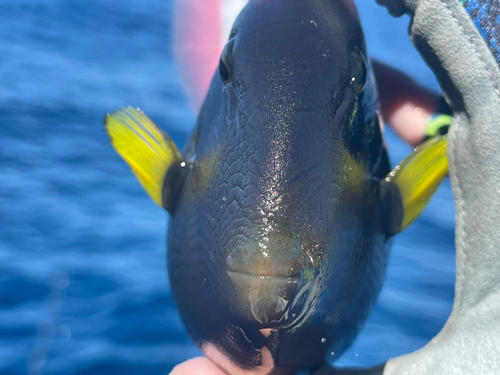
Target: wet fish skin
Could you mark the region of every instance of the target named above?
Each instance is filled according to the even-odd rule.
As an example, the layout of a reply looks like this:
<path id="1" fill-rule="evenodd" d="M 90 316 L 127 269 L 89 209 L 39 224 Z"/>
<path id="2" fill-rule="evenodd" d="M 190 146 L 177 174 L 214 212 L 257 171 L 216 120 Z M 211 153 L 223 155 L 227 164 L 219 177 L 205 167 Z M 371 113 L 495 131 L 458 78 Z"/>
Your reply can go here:
<path id="1" fill-rule="evenodd" d="M 198 124 L 182 155 L 170 138 L 140 110 L 128 106 L 105 116 L 105 128 L 115 149 L 122 157 L 153 200 L 171 214 L 167 251 L 171 290 L 188 331 L 205 353 L 232 373 L 244 370 L 267 374 L 276 365 L 280 372 L 303 368 L 313 369 L 325 363 L 327 353 L 333 353 L 327 360 L 334 360 L 350 345 L 371 310 L 381 286 L 387 263 L 390 238 L 410 224 L 421 212 L 447 173 L 446 136 L 436 135 L 418 147 L 391 171 L 382 137 L 375 84 L 356 10 L 351 0 L 252 0 L 236 22 L 198 119 Z"/>
<path id="2" fill-rule="evenodd" d="M 356 93 L 351 82 L 353 56 L 359 54 L 368 62 L 363 35 L 356 11 L 350 1 L 250 1 L 236 22 L 224 55 L 230 60 L 233 79 L 226 85 L 216 73 L 200 113 L 197 127 L 184 154 L 187 161 L 192 163 L 170 224 L 168 236 L 168 267 L 172 292 L 187 329 L 198 344 L 213 343 L 240 367 L 250 369 L 259 365 L 261 348 L 265 345 L 272 353 L 275 364 L 308 368 L 323 364 L 327 350 L 337 357 L 348 347 L 371 310 L 382 283 L 387 262 L 390 216 L 380 197 L 380 181 L 390 170 L 380 130 L 376 89 L 370 65 L 366 63 L 366 81 L 362 92 Z M 271 289 L 270 282 L 249 281 L 249 291 L 238 290 L 227 271 L 228 256 L 235 253 L 241 266 L 237 273 L 257 276 L 299 277 L 298 290 L 286 299 L 283 314 L 268 311 L 249 313 L 248 295 Z M 291 264 L 289 273 L 277 269 L 276 264 Z M 259 332 L 261 328 L 273 328 L 268 339 Z M 252 304 L 259 310 L 259 300 Z"/>

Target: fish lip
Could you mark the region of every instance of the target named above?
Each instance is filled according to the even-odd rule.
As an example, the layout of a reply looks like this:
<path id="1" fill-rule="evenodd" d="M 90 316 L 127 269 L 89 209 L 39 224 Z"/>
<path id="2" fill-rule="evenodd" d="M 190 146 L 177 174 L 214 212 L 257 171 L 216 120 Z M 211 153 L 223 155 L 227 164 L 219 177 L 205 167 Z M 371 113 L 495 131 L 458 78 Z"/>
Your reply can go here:
<path id="1" fill-rule="evenodd" d="M 227 270 L 227 274 L 236 292 L 237 301 L 234 305 L 234 309 L 240 317 L 251 323 L 256 325 L 261 328 L 270 328 L 284 324 L 283 322 L 288 319 L 288 311 L 291 303 L 301 285 L 301 274 L 285 275 L 266 275 L 244 272 L 238 272 Z"/>
<path id="2" fill-rule="evenodd" d="M 300 272 L 289 275 L 282 275 L 278 274 L 266 275 L 256 273 L 248 272 L 236 271 L 232 271 L 228 269 L 227 273 L 230 278 L 237 277 L 248 278 L 249 280 L 253 280 L 258 279 L 267 280 L 271 279 L 277 281 L 287 281 L 291 283 L 299 283 L 301 276 Z"/>
<path id="3" fill-rule="evenodd" d="M 281 267 L 258 267 L 258 266 L 253 268 L 248 265 L 241 262 L 236 262 L 232 263 L 229 259 L 226 262 L 226 269 L 229 276 L 234 275 L 234 276 L 239 275 L 243 277 L 268 278 L 280 278 L 284 279 L 291 278 L 300 278 L 302 271 L 304 267 L 303 262 L 296 261 L 294 264 L 285 268 Z M 256 267 L 260 268 L 259 272 L 255 270 Z"/>

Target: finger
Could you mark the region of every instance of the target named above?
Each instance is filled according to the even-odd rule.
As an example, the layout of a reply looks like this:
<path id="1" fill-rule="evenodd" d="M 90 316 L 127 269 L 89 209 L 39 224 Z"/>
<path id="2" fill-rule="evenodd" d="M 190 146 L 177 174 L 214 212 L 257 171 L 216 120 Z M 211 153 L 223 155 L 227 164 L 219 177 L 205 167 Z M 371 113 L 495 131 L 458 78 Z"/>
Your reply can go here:
<path id="1" fill-rule="evenodd" d="M 198 357 L 186 361 L 176 366 L 172 370 L 169 375 L 228 375 L 208 359 L 204 357 Z"/>

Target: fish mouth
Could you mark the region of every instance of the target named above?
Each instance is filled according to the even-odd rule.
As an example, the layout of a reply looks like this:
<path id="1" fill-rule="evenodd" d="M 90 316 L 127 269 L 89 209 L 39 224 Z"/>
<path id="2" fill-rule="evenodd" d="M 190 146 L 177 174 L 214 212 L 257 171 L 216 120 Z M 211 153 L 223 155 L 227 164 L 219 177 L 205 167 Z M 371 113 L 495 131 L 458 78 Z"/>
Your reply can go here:
<path id="1" fill-rule="evenodd" d="M 296 273 L 289 275 L 265 275 L 246 272 L 228 270 L 227 273 L 236 291 L 239 301 L 238 309 L 245 319 L 258 325 L 262 328 L 267 327 L 274 327 L 286 318 L 290 303 L 293 299 L 299 287 L 301 277 L 300 273 Z"/>
<path id="2" fill-rule="evenodd" d="M 275 275 L 277 274 L 266 275 L 248 272 L 234 271 L 228 270 L 227 273 L 232 280 L 233 277 L 237 278 L 248 279 L 246 280 L 254 282 L 257 280 L 264 282 L 271 280 L 271 281 L 275 282 L 298 283 L 301 277 L 300 273 L 295 273 L 291 275 Z"/>

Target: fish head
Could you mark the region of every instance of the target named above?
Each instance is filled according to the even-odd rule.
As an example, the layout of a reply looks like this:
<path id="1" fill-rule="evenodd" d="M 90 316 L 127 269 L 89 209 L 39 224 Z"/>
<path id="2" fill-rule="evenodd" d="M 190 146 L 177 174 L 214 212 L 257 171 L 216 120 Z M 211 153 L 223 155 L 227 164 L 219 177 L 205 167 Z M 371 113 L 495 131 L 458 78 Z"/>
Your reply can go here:
<path id="1" fill-rule="evenodd" d="M 169 231 L 168 265 L 173 294 L 189 332 L 202 347 L 208 343 L 216 347 L 242 368 L 255 368 L 262 357 L 262 348 L 269 350 L 276 366 L 312 367 L 322 363 L 327 350 L 340 354 L 351 342 L 368 313 L 380 288 L 387 257 L 387 231 L 379 196 L 379 180 L 387 174 L 389 166 L 380 128 L 376 87 L 356 9 L 350 0 L 255 0 L 249 2 L 236 21 L 198 119 L 198 125 L 186 152 L 191 167 L 172 218 Z"/>
<path id="2" fill-rule="evenodd" d="M 184 152 L 180 152 L 170 137 L 138 108 L 126 107 L 107 115 L 104 120 L 112 145 L 126 162 L 153 200 L 171 214 L 167 247 L 167 258 L 171 291 L 187 330 L 209 358 L 231 374 L 279 374 L 306 368 L 315 370 L 326 361 L 334 361 L 350 345 L 370 311 L 379 292 L 387 263 L 389 238 L 409 225 L 420 213 L 447 172 L 446 135 L 435 136 L 419 146 L 390 172 L 377 109 L 377 93 L 356 10 L 351 0 L 251 0 L 235 24 L 199 116 L 197 125 Z M 450 124 L 451 116 L 444 116 L 438 123 Z"/>

